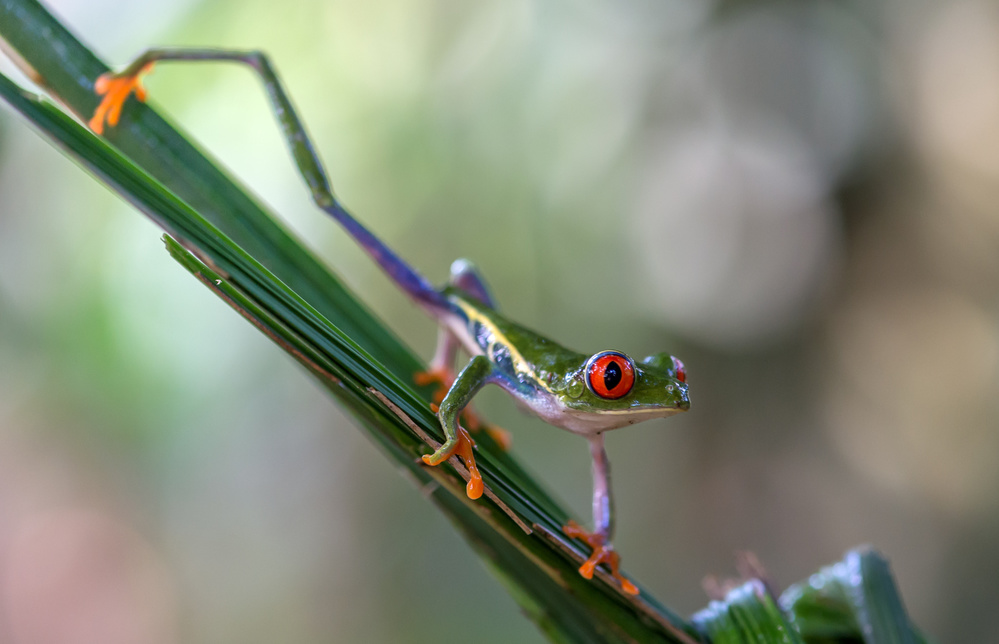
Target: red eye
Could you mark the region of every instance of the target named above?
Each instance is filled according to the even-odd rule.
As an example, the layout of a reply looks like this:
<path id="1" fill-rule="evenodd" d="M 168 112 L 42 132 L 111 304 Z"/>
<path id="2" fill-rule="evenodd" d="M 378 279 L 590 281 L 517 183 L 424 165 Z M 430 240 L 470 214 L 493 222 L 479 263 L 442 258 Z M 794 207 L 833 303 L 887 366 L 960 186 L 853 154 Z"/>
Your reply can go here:
<path id="1" fill-rule="evenodd" d="M 588 386 L 595 394 L 605 399 L 618 399 L 629 393 L 634 383 L 634 368 L 631 360 L 623 354 L 616 352 L 608 351 L 599 353 L 590 358 L 586 368 Z"/>
<path id="2" fill-rule="evenodd" d="M 675 357 L 672 357 L 673 364 L 675 371 L 676 375 L 676 379 L 683 383 L 686 383 L 686 374 L 685 367 L 682 361 L 681 361 Z"/>

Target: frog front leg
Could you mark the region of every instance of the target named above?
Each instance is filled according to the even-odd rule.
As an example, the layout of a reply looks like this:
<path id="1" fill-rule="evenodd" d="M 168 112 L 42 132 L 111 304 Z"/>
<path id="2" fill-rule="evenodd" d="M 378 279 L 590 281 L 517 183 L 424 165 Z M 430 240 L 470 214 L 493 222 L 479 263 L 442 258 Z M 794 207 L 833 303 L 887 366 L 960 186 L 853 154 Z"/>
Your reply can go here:
<path id="1" fill-rule="evenodd" d="M 427 370 L 414 374 L 414 382 L 419 386 L 438 384 L 437 388 L 432 395 L 434 404 L 432 408 L 435 413 L 454 380 L 453 368 L 460 343 L 456 336 L 449 330 L 445 324 L 441 323 L 438 328 L 438 337 L 434 355 L 430 361 Z M 490 308 L 494 308 L 494 303 L 486 283 L 476 267 L 469 260 L 457 259 L 451 265 L 448 287 L 456 288 L 473 297 Z M 481 429 L 487 432 L 499 448 L 507 451 L 513 442 L 509 433 L 503 429 L 482 421 L 469 404 L 463 411 L 461 416 L 466 427 L 474 433 Z"/>
<path id="2" fill-rule="evenodd" d="M 467 496 L 473 500 L 479 498 L 483 492 L 482 478 L 476 465 L 473 452 L 474 444 L 467 431 L 459 424 L 458 419 L 461 413 L 475 394 L 485 385 L 494 380 L 494 367 L 485 356 L 479 355 L 474 357 L 459 374 L 439 406 L 438 416 L 446 438 L 445 442 L 432 454 L 422 456 L 423 461 L 428 465 L 435 466 L 456 455 L 463 460 L 469 472 L 469 480 L 466 487 Z"/>
<path id="3" fill-rule="evenodd" d="M 586 579 L 591 579 L 596 567 L 605 562 L 610 568 L 612 576 L 619 581 L 624 592 L 634 595 L 639 593 L 638 589 L 619 572 L 620 556 L 614 551 L 611 541 L 613 533 L 613 503 L 610 486 L 610 468 L 604 444 L 603 433 L 597 433 L 589 439 L 592 460 L 593 488 L 592 506 L 594 529 L 592 533 L 587 532 L 575 522 L 570 520 L 562 531 L 571 538 L 577 538 L 585 542 L 593 549 L 590 556 L 579 569 L 579 573 Z"/>
<path id="4" fill-rule="evenodd" d="M 454 383 L 453 366 L 459 344 L 457 338 L 442 324 L 438 329 L 437 349 L 428 366 L 428 370 L 414 374 L 414 381 L 419 387 L 436 383 L 440 386 L 433 393 L 432 411 L 438 412 L 441 403 Z M 508 450 L 512 443 L 512 438 L 506 430 L 482 421 L 469 403 L 462 411 L 461 417 L 469 430 L 474 433 L 484 429 L 502 450 Z"/>
<path id="5" fill-rule="evenodd" d="M 445 324 L 441 323 L 439 327 L 437 343 L 434 355 L 429 364 L 427 370 L 413 375 L 416 385 L 423 386 L 436 383 L 441 386 L 434 393 L 434 402 L 439 404 L 455 379 L 453 369 L 459 341 Z M 457 259 L 451 264 L 448 286 L 462 291 L 474 297 L 490 308 L 494 308 L 493 301 L 484 280 L 474 265 L 469 260 Z M 475 423 L 466 416 L 466 420 L 470 426 Z"/>
<path id="6" fill-rule="evenodd" d="M 435 403 L 439 404 L 454 381 L 453 369 L 459 341 L 442 321 L 439 327 L 436 349 L 427 370 L 414 375 L 414 380 L 417 385 L 422 386 L 436 383 L 440 386 L 433 395 Z M 463 259 L 457 259 L 451 265 L 448 286 L 460 289 L 483 301 L 486 305 L 492 307 L 493 305 L 484 281 L 472 263 Z M 466 416 L 466 421 L 473 424 Z"/>

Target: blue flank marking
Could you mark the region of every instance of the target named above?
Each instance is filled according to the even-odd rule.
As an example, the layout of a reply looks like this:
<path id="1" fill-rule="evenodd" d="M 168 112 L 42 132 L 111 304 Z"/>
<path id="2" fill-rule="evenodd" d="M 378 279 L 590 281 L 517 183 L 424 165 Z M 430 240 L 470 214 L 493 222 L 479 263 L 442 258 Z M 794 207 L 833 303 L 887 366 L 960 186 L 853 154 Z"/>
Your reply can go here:
<path id="1" fill-rule="evenodd" d="M 502 388 L 511 393 L 518 394 L 522 399 L 527 400 L 533 399 L 537 392 L 535 388 L 529 384 L 521 381 L 512 373 L 502 369 L 494 368 L 490 381 L 501 386 Z"/>
<path id="2" fill-rule="evenodd" d="M 443 309 L 451 309 L 445 297 L 424 278 L 413 269 L 344 209 L 338 201 L 334 199 L 331 204 L 320 204 L 321 208 L 340 223 L 355 240 L 398 286 L 416 301 Z"/>

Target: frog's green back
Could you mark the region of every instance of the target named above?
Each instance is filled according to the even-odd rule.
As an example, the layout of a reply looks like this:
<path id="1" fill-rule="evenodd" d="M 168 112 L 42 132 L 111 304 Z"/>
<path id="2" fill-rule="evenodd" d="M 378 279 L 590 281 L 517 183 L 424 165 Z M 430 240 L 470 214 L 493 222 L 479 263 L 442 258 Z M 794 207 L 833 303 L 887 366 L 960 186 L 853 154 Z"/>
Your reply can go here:
<path id="1" fill-rule="evenodd" d="M 460 318 L 468 336 L 462 340 L 468 350 L 477 346 L 479 352 L 486 355 L 500 368 L 521 380 L 529 378 L 535 381 L 537 386 L 547 389 L 554 374 L 563 374 L 580 369 L 585 363 L 588 356 L 571 350 L 538 333 L 511 321 L 497 311 L 457 289 L 445 289 L 445 294 L 452 305 L 456 317 Z"/>

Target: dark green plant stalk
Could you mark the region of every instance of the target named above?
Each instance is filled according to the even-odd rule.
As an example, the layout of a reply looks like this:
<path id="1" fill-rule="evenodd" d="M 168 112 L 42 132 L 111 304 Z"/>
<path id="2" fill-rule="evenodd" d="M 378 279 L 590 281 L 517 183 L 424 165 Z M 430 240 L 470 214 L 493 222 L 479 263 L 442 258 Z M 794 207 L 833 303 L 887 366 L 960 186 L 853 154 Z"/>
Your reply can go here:
<path id="1" fill-rule="evenodd" d="M 600 581 L 585 581 L 575 572 L 584 552 L 559 532 L 568 515 L 513 460 L 482 436 L 479 463 L 487 483 L 487 499 L 471 503 L 464 495 L 463 469 L 453 458 L 454 469 L 426 468 L 418 458 L 441 439 L 439 426 L 424 397 L 409 383 L 421 364 L 311 254 L 222 171 L 146 105 L 128 102 L 121 121 L 106 137 L 116 148 L 97 138 L 58 109 L 31 96 L 0 75 L 0 95 L 62 149 L 169 232 L 167 249 L 179 263 L 299 362 L 351 411 L 367 434 L 422 485 L 436 483 L 430 497 L 458 527 L 546 635 L 555 641 L 596 642 L 752 642 L 907 641 L 913 633 L 886 566 L 868 571 L 875 588 L 847 584 L 853 595 L 830 620 L 836 633 L 830 640 L 826 622 L 809 618 L 829 599 L 819 593 L 806 593 L 780 610 L 758 582 L 736 590 L 695 617 L 696 626 L 685 622 L 645 593 L 636 598 L 621 594 L 603 575 Z M 0 0 L 0 36 L 43 87 L 79 116 L 87 118 L 98 103 L 92 80 L 108 69 L 43 8 L 32 0 Z M 883 633 L 902 633 L 899 639 L 867 639 L 868 623 L 881 624 Z"/>

